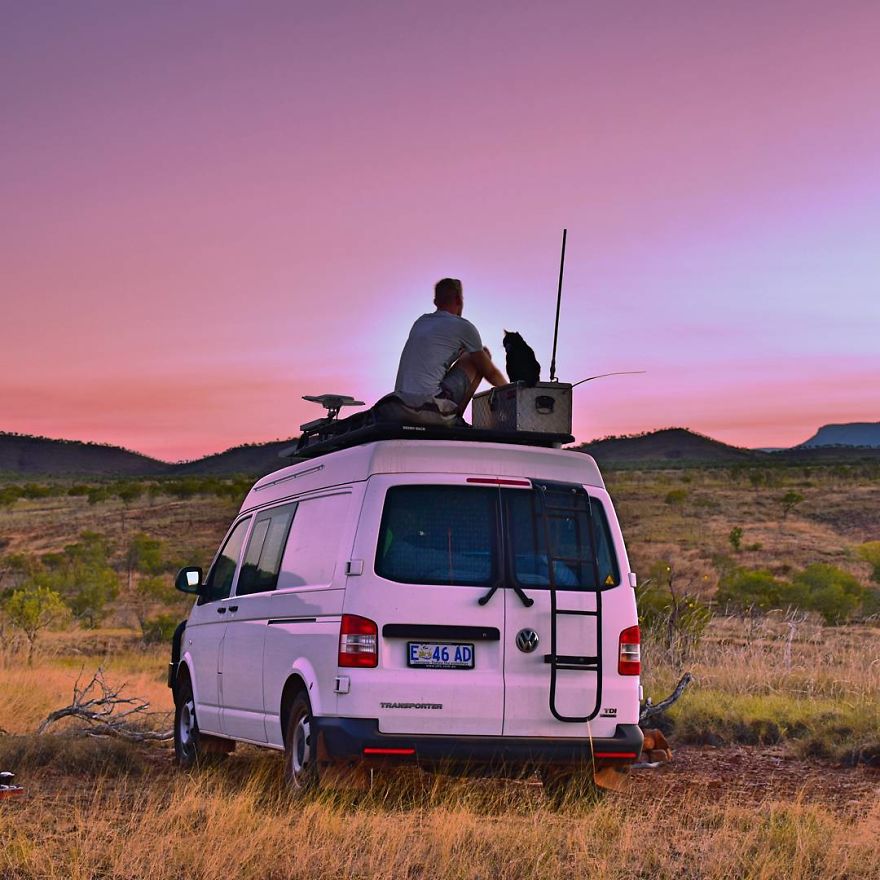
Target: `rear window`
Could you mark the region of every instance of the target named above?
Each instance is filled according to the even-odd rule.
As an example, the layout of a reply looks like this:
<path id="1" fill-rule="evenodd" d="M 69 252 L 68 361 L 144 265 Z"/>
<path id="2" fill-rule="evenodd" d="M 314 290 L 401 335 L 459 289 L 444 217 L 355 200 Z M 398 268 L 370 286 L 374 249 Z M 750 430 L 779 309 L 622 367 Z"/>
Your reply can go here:
<path id="1" fill-rule="evenodd" d="M 582 487 L 556 484 L 538 484 L 531 490 L 444 486 L 403 486 L 390 488 L 386 497 L 376 556 L 376 573 L 392 581 L 413 584 L 484 586 L 511 581 L 523 587 L 548 589 L 552 582 L 560 590 L 597 590 L 619 585 L 620 579 L 609 528 L 601 503 L 589 497 Z"/>
<path id="2" fill-rule="evenodd" d="M 376 572 L 387 579 L 412 584 L 449 584 L 475 586 L 489 586 L 493 581 L 495 559 L 493 550 L 498 496 L 495 489 L 448 486 L 402 486 L 391 488 L 387 493 L 377 552 Z"/>

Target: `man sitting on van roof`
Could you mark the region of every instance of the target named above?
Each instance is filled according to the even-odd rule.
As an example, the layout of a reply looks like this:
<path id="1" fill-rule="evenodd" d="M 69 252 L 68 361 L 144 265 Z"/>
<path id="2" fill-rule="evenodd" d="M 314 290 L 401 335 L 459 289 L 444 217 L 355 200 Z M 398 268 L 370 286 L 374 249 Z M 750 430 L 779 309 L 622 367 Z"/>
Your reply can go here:
<path id="1" fill-rule="evenodd" d="M 407 406 L 418 408 L 430 402 L 435 404 L 441 413 L 456 413 L 461 416 L 483 378 L 495 387 L 508 384 L 504 374 L 493 364 L 489 350 L 483 346 L 479 332 L 471 322 L 462 317 L 463 303 L 462 283 L 459 279 L 445 278 L 435 284 L 435 312 L 422 315 L 413 325 L 401 356 L 395 387 L 396 394 Z"/>

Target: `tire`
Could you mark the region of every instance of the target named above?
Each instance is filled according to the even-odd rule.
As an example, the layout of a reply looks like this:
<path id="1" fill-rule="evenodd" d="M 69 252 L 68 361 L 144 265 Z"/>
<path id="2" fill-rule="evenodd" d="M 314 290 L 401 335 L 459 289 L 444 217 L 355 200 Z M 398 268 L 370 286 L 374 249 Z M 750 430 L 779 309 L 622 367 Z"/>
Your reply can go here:
<path id="1" fill-rule="evenodd" d="M 285 740 L 284 781 L 290 792 L 298 797 L 317 790 L 319 786 L 319 774 L 316 736 L 312 733 L 314 726 L 310 702 L 306 693 L 302 691 L 295 696 L 289 712 L 285 732 Z"/>
<path id="2" fill-rule="evenodd" d="M 180 682 L 175 701 L 174 738 L 175 757 L 178 766 L 184 769 L 191 769 L 203 760 L 203 753 L 199 746 L 199 733 L 195 710 L 193 690 L 191 682 L 188 676 L 184 676 Z"/>
<path id="3" fill-rule="evenodd" d="M 596 784 L 591 766 L 583 769 L 573 770 L 560 770 L 548 768 L 539 771 L 546 797 L 557 808 L 569 805 L 588 803 L 597 803 L 604 796 L 604 790 Z"/>

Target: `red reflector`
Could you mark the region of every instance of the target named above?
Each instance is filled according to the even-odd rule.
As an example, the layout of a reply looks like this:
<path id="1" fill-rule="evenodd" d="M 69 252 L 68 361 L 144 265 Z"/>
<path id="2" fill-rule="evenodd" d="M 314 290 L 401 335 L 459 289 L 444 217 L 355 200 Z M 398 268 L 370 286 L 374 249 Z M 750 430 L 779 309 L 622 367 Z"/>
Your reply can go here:
<path id="1" fill-rule="evenodd" d="M 415 755 L 415 748 L 376 748 L 366 747 L 362 750 L 364 755 L 383 755 L 402 756 Z"/>
<path id="2" fill-rule="evenodd" d="M 625 629 L 620 633 L 619 642 L 619 651 L 618 674 L 623 675 L 640 675 L 640 631 L 638 626 L 633 626 Z"/>
<path id="3" fill-rule="evenodd" d="M 527 480 L 522 480 L 495 478 L 468 477 L 465 481 L 469 483 L 508 486 L 514 486 L 531 487 L 531 482 Z"/>
<path id="4" fill-rule="evenodd" d="M 628 752 L 624 753 L 610 752 L 594 752 L 594 758 L 617 759 L 635 759 L 638 757 L 636 753 Z"/>

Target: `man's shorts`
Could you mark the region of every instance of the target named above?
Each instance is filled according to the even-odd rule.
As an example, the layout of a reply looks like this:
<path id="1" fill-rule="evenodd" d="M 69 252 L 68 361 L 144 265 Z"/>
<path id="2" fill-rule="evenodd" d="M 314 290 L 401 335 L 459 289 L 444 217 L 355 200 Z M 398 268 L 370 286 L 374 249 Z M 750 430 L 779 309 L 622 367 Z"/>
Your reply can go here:
<path id="1" fill-rule="evenodd" d="M 453 366 L 442 380 L 441 385 L 441 391 L 438 397 L 445 399 L 451 400 L 460 406 L 464 402 L 470 387 L 470 381 L 467 374 L 464 369 L 458 366 Z"/>

